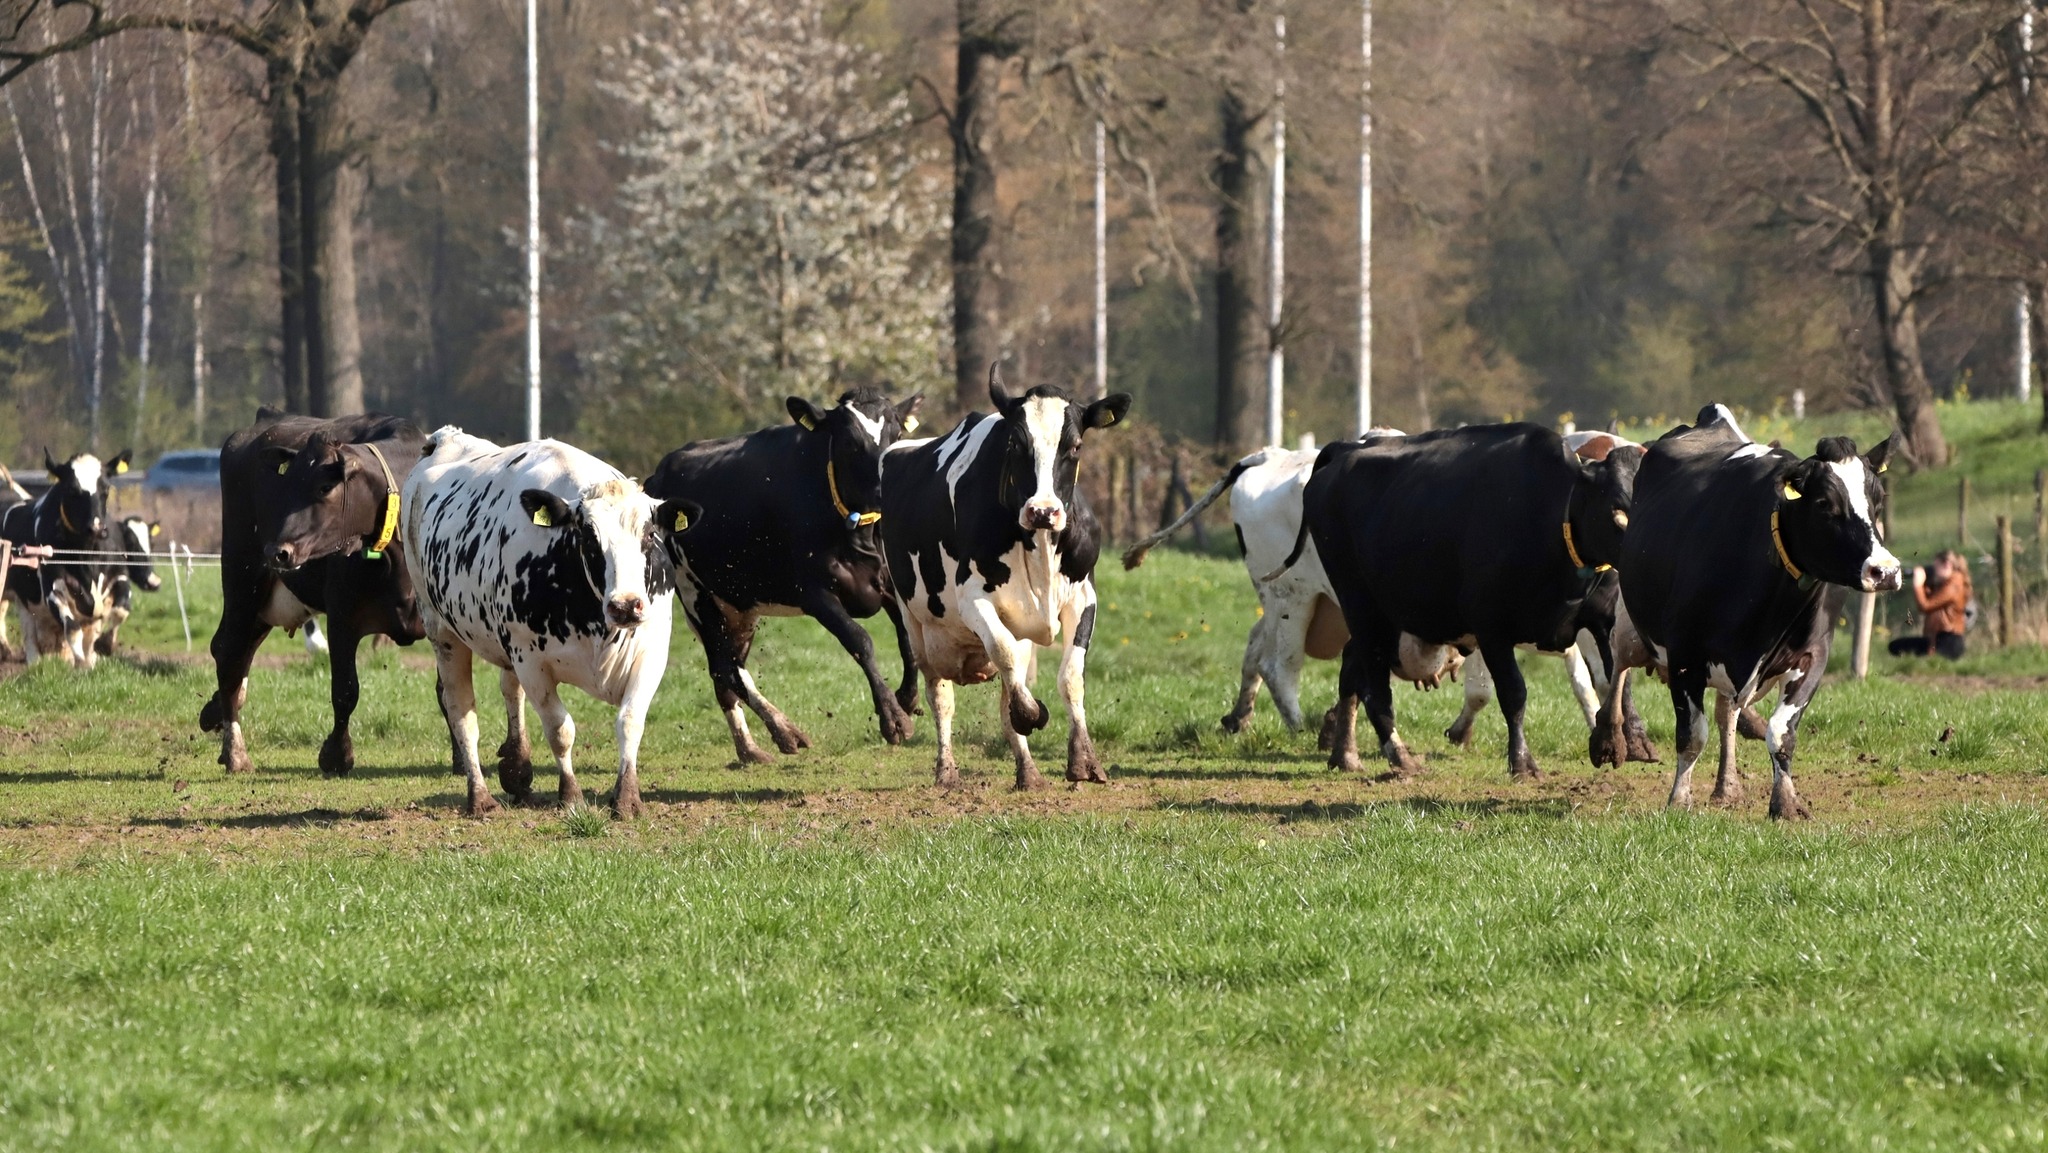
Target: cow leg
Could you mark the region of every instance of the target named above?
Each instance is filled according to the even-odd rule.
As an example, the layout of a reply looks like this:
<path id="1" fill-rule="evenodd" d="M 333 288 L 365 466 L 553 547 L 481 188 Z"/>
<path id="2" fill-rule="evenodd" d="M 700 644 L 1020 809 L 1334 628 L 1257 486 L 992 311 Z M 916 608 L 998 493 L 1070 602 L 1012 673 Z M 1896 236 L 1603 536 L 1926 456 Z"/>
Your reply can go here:
<path id="1" fill-rule="evenodd" d="M 1247 637 L 1246 646 L 1241 664 L 1241 675 L 1239 692 L 1231 709 L 1220 721 L 1225 733 L 1240 733 L 1252 715 L 1257 694 L 1263 678 L 1261 670 L 1266 651 L 1269 614 L 1260 617 L 1253 625 Z M 1298 715 L 1289 726 L 1291 730 L 1299 724 Z M 1281 711 L 1284 722 L 1288 719 L 1284 707 Z"/>
<path id="2" fill-rule="evenodd" d="M 885 595 L 881 606 L 890 620 L 895 633 L 903 669 L 900 683 L 894 695 L 899 707 L 907 715 L 916 714 L 920 708 L 918 700 L 918 668 L 901 606 L 894 597 Z"/>
<path id="3" fill-rule="evenodd" d="M 1290 732 L 1298 731 L 1304 723 L 1304 713 L 1300 701 L 1300 682 L 1307 655 L 1306 646 L 1316 607 L 1313 597 L 1307 606 L 1287 607 L 1271 606 L 1259 623 L 1266 626 L 1258 670 L 1284 723 Z M 1241 702 L 1248 718 L 1252 703 L 1247 699 Z"/>
<path id="4" fill-rule="evenodd" d="M 353 612 L 338 611 L 331 614 L 329 620 L 330 649 L 329 654 L 330 691 L 334 719 L 331 732 L 323 742 L 319 756 L 319 765 L 323 774 L 331 776 L 348 774 L 353 769 L 354 761 L 350 722 L 360 697 L 360 680 L 357 660 L 360 637 Z"/>
<path id="5" fill-rule="evenodd" d="M 973 630 L 998 669 L 1002 685 L 1006 729 L 1025 737 L 1043 727 L 1049 720 L 1049 709 L 1033 696 L 1029 678 L 1036 651 L 1031 643 L 1017 639 L 1002 622 L 993 603 L 985 596 L 977 595 L 962 599 L 961 609 L 964 621 Z"/>
<path id="6" fill-rule="evenodd" d="M 1596 724 L 1601 702 L 1600 694 L 1591 667 L 1576 643 L 1566 648 L 1562 656 L 1574 696 L 1580 706 L 1585 722 L 1590 730 Z"/>
<path id="7" fill-rule="evenodd" d="M 1716 784 L 1710 800 L 1715 804 L 1733 806 L 1741 804 L 1745 796 L 1738 765 L 1738 741 L 1737 732 L 1738 714 L 1732 694 L 1715 690 L 1715 728 L 1719 738 L 1719 756 Z"/>
<path id="8" fill-rule="evenodd" d="M 224 608 L 221 623 L 209 645 L 216 667 L 217 691 L 202 709 L 199 721 L 202 731 L 222 733 L 222 749 L 217 761 L 230 773 L 248 772 L 253 766 L 247 752 L 239 716 L 247 697 L 249 671 L 254 655 L 272 629 L 251 611 L 243 615 L 231 606 Z"/>
<path id="9" fill-rule="evenodd" d="M 1704 705 L 1704 681 L 1701 675 L 1694 673 L 1681 674 L 1674 668 L 1671 675 L 1671 689 L 1678 745 L 1676 770 L 1668 803 L 1669 807 L 1691 809 L 1693 802 L 1691 777 L 1694 765 L 1704 749 L 1708 728 Z"/>
<path id="10" fill-rule="evenodd" d="M 1087 727 L 1084 697 L 1085 663 L 1096 619 L 1096 597 L 1092 582 L 1083 582 L 1061 610 L 1061 625 L 1066 643 L 1058 671 L 1058 685 L 1070 719 L 1066 779 L 1073 782 L 1088 781 L 1107 783 L 1108 778 L 1099 761 Z"/>
<path id="11" fill-rule="evenodd" d="M 1474 652 L 1464 665 L 1464 693 L 1461 711 L 1445 734 L 1448 740 L 1462 749 L 1469 749 L 1473 738 L 1472 728 L 1477 718 L 1491 701 L 1494 694 L 1492 678 L 1488 669 L 1488 663 L 1481 654 Z"/>
<path id="12" fill-rule="evenodd" d="M 524 801 L 530 793 L 533 769 L 530 744 L 525 723 L 525 701 L 527 696 L 519 673 L 508 668 L 500 670 L 501 696 L 505 705 L 507 734 L 497 751 L 499 784 L 517 800 Z"/>
<path id="13" fill-rule="evenodd" d="M 890 745 L 900 744 L 909 739 L 914 729 L 910 718 L 888 686 L 876 663 L 872 639 L 864 626 L 850 616 L 836 595 L 820 585 L 805 591 L 803 609 L 829 631 L 856 661 L 868 681 L 882 737 Z"/>
<path id="14" fill-rule="evenodd" d="M 937 677 L 927 677 L 926 691 L 933 715 L 937 749 L 935 772 L 935 783 L 942 787 L 956 787 L 960 782 L 959 772 L 952 746 L 955 699 L 953 682 Z"/>
<path id="15" fill-rule="evenodd" d="M 773 756 L 753 741 L 742 704 L 743 694 L 739 674 L 742 657 L 722 610 L 708 592 L 703 592 L 695 603 L 685 603 L 686 617 L 704 649 L 718 706 L 728 726 L 740 765 L 771 763 Z"/>
<path id="16" fill-rule="evenodd" d="M 1629 762 L 1655 764 L 1660 763 L 1661 758 L 1648 736 L 1646 726 L 1633 703 L 1632 686 L 1624 685 L 1620 693 L 1621 709 L 1621 732 L 1626 748 L 1626 758 Z"/>
<path id="17" fill-rule="evenodd" d="M 762 720 L 777 748 L 785 755 L 809 747 L 808 737 L 777 708 L 761 694 L 745 665 L 759 617 L 747 616 L 729 633 L 732 662 L 729 670 L 730 684 L 740 697 Z M 723 613 L 714 608 L 714 613 L 723 623 Z"/>
<path id="18" fill-rule="evenodd" d="M 611 806 L 615 817 L 622 820 L 639 818 L 644 810 L 638 776 L 638 751 L 644 735 L 646 716 L 660 681 L 664 664 L 656 655 L 636 675 L 627 688 L 615 717 L 615 735 L 620 757 L 619 773 L 611 798 Z"/>
<path id="19" fill-rule="evenodd" d="M 558 801 L 564 807 L 582 803 L 584 799 L 573 765 L 573 748 L 576 732 L 575 723 L 553 679 L 537 665 L 522 665 L 513 685 L 524 690 L 521 697 L 531 700 L 541 720 L 544 735 L 553 756 L 558 772 Z M 531 765 L 529 760 L 523 786 L 514 792 L 515 800 L 523 803 L 530 798 Z M 500 762 L 500 782 L 510 791 L 514 791 L 505 776 L 505 764 Z"/>
<path id="20" fill-rule="evenodd" d="M 1797 794 L 1792 777 L 1791 764 L 1796 745 L 1799 719 L 1819 687 L 1821 679 L 1820 668 L 1824 668 L 1827 658 L 1827 649 L 1824 643 L 1812 670 L 1794 670 L 1787 674 L 1779 705 L 1769 719 L 1766 731 L 1766 742 L 1770 752 L 1773 770 L 1770 816 L 1774 819 L 1809 819 L 1811 810 Z"/>
<path id="21" fill-rule="evenodd" d="M 449 729 L 452 751 L 456 767 L 467 782 L 466 813 L 480 817 L 500 807 L 491 795 L 478 758 L 479 727 L 476 713 L 471 650 L 457 641 L 436 639 L 435 644 L 437 667 L 437 689 L 443 713 Z"/>
<path id="22" fill-rule="evenodd" d="M 1541 778 L 1541 771 L 1527 745 L 1525 729 L 1525 717 L 1527 693 L 1526 681 L 1520 670 L 1512 642 L 1482 642 L 1481 648 L 1497 687 L 1497 700 L 1508 729 L 1508 763 L 1511 775 L 1516 780 L 1533 781 Z"/>

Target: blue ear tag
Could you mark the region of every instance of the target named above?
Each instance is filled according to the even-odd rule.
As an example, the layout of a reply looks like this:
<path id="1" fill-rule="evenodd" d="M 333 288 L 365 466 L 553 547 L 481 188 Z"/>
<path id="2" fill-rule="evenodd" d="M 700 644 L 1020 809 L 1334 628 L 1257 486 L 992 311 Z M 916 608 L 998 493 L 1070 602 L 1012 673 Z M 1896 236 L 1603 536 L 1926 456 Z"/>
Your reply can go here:
<path id="1" fill-rule="evenodd" d="M 860 513 L 856 512 L 849 512 L 846 517 L 845 523 L 849 530 L 856 530 L 860 527 L 862 518 Z"/>

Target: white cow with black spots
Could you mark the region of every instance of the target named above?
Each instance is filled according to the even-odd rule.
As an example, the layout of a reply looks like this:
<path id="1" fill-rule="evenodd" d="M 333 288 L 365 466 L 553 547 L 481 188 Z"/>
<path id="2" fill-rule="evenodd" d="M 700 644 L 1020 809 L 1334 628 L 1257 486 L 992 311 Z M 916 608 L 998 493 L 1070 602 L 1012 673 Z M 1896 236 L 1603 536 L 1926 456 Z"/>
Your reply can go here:
<path id="1" fill-rule="evenodd" d="M 620 769 L 611 807 L 622 818 L 641 812 L 636 762 L 646 716 L 665 670 L 671 634 L 675 539 L 702 510 L 694 501 L 656 501 L 620 471 L 569 445 L 548 439 L 502 447 L 447 426 L 434 434 L 403 487 L 403 544 L 428 638 L 435 645 L 441 705 L 449 727 L 458 772 L 468 778 L 468 811 L 475 816 L 496 808 L 481 771 L 471 656 L 497 666 L 508 715 L 508 737 L 500 752 L 500 784 L 519 802 L 531 789 L 521 697 L 532 697 L 560 771 L 558 795 L 565 806 L 582 800 L 570 757 L 576 730 L 558 686 L 571 684 L 615 707 Z"/>

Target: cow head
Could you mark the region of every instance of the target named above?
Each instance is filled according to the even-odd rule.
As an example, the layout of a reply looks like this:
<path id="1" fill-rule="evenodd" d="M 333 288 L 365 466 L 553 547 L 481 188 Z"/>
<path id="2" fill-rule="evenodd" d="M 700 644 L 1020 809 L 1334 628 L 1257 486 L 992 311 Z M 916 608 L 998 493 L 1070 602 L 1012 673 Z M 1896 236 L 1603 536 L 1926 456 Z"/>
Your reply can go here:
<path id="1" fill-rule="evenodd" d="M 159 591 L 163 582 L 154 570 L 152 560 L 152 539 L 160 534 L 161 526 L 137 516 L 127 516 L 115 523 L 113 527 L 112 539 L 107 550 L 125 554 L 124 562 L 129 580 L 137 587 L 147 591 Z"/>
<path id="2" fill-rule="evenodd" d="M 60 464 L 53 459 L 45 448 L 45 466 L 54 485 L 45 498 L 54 503 L 61 530 L 69 541 L 80 542 L 99 537 L 104 528 L 107 497 L 106 482 L 110 477 L 128 472 L 130 452 L 125 450 L 117 456 L 104 462 L 92 454 L 79 454 Z"/>
<path id="3" fill-rule="evenodd" d="M 1122 421 L 1131 406 L 1131 396 L 1120 392 L 1084 405 L 1074 402 L 1062 389 L 1037 385 L 1020 397 L 1011 397 L 1005 389 L 997 365 L 990 364 L 989 399 L 1009 433 L 1000 498 L 1008 508 L 1015 500 L 1019 525 L 1026 532 L 1065 530 L 1078 476 L 1079 457 L 1083 436 L 1089 430 L 1109 427 Z"/>
<path id="4" fill-rule="evenodd" d="M 1775 524 L 1779 545 L 1793 567 L 1824 581 L 1872 592 L 1897 590 L 1901 585 L 1901 563 L 1883 544 L 1884 489 L 1879 477 L 1887 466 L 1892 447 L 1888 438 L 1863 456 L 1849 437 L 1830 437 L 1818 441 L 1815 455 L 1790 466 L 1777 476 Z"/>
<path id="5" fill-rule="evenodd" d="M 402 471 L 389 476 L 366 446 L 332 440 L 325 432 L 315 432 L 298 451 L 281 445 L 268 449 L 263 458 L 263 483 L 272 486 L 271 499 L 261 502 L 263 514 L 258 530 L 265 561 L 273 571 L 287 572 L 324 557 L 368 547 L 380 535 L 388 497 L 403 480 Z"/>
<path id="6" fill-rule="evenodd" d="M 824 499 L 833 501 L 836 513 L 853 529 L 874 523 L 880 504 L 880 464 L 883 453 L 900 438 L 912 434 L 918 425 L 914 414 L 923 401 L 921 392 L 893 405 L 884 394 L 871 388 L 846 391 L 831 410 L 822 410 L 806 399 L 790 395 L 786 403 L 791 419 L 822 447 L 830 467 Z"/>
<path id="7" fill-rule="evenodd" d="M 1588 459 L 1583 455 L 1575 455 L 1574 490 L 1567 504 L 1567 522 L 1573 547 L 1583 565 L 1595 567 L 1612 565 L 1618 561 L 1632 506 L 1633 486 L 1646 450 L 1632 443 L 1602 445 L 1600 459 Z"/>
<path id="8" fill-rule="evenodd" d="M 565 534 L 576 554 L 570 572 L 579 570 L 602 607 L 605 623 L 614 629 L 631 629 L 644 622 L 653 596 L 664 594 L 673 587 L 673 568 L 679 556 L 676 540 L 702 516 L 702 505 L 681 498 L 658 502 L 644 493 L 636 482 L 620 478 L 594 484 L 571 501 L 540 487 L 523 490 L 520 505 L 533 524 L 550 534 Z"/>

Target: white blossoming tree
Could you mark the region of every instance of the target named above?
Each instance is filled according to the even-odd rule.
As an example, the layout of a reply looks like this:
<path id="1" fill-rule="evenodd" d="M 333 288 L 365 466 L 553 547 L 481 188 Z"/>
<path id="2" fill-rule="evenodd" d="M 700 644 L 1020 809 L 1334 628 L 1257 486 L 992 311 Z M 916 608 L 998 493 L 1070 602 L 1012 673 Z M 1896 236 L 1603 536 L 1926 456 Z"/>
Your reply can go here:
<path id="1" fill-rule="evenodd" d="M 944 192 L 927 173 L 936 159 L 912 141 L 907 97 L 872 92 L 881 61 L 827 31 L 821 0 L 675 0 L 650 7 L 650 28 L 618 47 L 609 92 L 637 113 L 643 130 L 621 148 L 637 169 L 622 187 L 614 215 L 589 221 L 585 255 L 595 262 L 605 299 L 580 425 L 587 440 L 625 458 L 648 460 L 688 438 L 733 428 L 742 415 L 768 420 L 786 393 L 824 398 L 850 386 L 891 382 L 901 394 L 943 379 L 947 304 L 943 243 L 948 226 Z"/>

